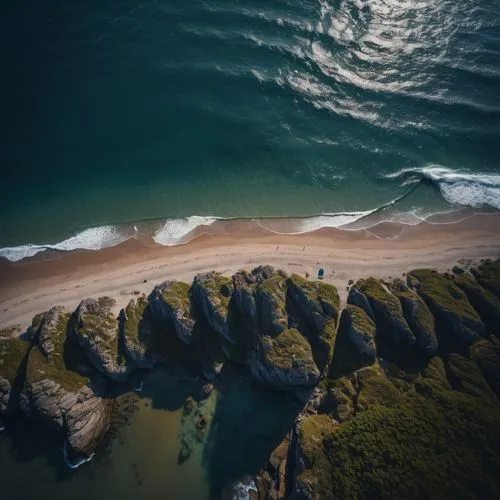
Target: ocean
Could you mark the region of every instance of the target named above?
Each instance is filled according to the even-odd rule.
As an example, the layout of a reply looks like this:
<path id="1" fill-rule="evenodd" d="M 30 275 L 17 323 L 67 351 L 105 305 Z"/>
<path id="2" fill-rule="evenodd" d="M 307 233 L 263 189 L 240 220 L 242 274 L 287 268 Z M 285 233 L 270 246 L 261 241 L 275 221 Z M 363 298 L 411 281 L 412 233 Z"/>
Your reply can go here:
<path id="1" fill-rule="evenodd" d="M 500 2 L 487 0 L 367 0 L 288 0 L 140 1 L 136 0 L 71 2 L 26 0 L 2 5 L 0 25 L 2 179 L 0 185 L 0 256 L 15 261 L 50 247 L 65 251 L 77 248 L 97 249 L 116 244 L 148 229 L 160 244 L 182 243 L 196 225 L 210 225 L 214 219 L 322 216 L 300 227 L 342 226 L 390 206 L 385 218 L 412 222 L 465 206 L 483 210 L 500 209 Z"/>

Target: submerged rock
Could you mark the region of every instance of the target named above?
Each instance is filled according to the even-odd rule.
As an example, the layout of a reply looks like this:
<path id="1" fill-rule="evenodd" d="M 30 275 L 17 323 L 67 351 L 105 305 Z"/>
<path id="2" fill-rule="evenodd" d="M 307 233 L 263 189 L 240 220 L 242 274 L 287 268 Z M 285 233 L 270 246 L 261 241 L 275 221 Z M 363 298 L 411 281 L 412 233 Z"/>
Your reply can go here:
<path id="1" fill-rule="evenodd" d="M 478 314 L 467 299 L 465 293 L 451 281 L 435 271 L 426 269 L 412 270 L 408 275 L 409 281 L 426 303 L 434 316 L 440 337 L 445 340 L 449 349 L 459 349 L 463 346 L 469 346 L 480 338 L 484 333 L 484 326 Z"/>
<path id="2" fill-rule="evenodd" d="M 118 320 L 111 311 L 115 304 L 114 300 L 106 297 L 102 297 L 97 300 L 93 299 L 86 299 L 81 302 L 75 312 L 70 324 L 69 334 L 72 341 L 84 351 L 90 364 L 98 371 L 104 375 L 116 381 L 124 381 L 130 376 L 130 368 L 127 364 L 125 357 L 119 353 L 119 329 Z"/>

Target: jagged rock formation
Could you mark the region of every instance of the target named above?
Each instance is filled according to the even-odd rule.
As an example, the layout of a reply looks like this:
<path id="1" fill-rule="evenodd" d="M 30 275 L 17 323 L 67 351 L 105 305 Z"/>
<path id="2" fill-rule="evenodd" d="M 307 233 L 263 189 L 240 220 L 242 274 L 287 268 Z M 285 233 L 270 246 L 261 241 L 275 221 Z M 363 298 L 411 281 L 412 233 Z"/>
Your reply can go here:
<path id="1" fill-rule="evenodd" d="M 376 326 L 374 322 L 364 310 L 357 306 L 348 304 L 342 312 L 338 333 L 335 345 L 334 356 L 330 370 L 332 376 L 346 372 L 351 372 L 363 367 L 373 364 L 376 360 L 376 349 L 375 342 Z"/>
<path id="2" fill-rule="evenodd" d="M 459 348 L 463 345 L 468 347 L 482 336 L 485 331 L 484 326 L 477 312 L 467 299 L 466 294 L 449 279 L 432 270 L 420 269 L 409 273 L 409 283 L 425 301 L 435 318 L 438 332 L 442 338 L 451 346 L 455 345 Z"/>
<path id="3" fill-rule="evenodd" d="M 116 381 L 125 381 L 129 375 L 130 368 L 119 351 L 119 326 L 116 316 L 112 313 L 112 309 L 115 305 L 115 300 L 105 297 L 98 299 L 85 299 L 79 305 L 72 318 L 69 331 L 69 338 L 85 352 L 90 365 L 104 375 Z"/>
<path id="4" fill-rule="evenodd" d="M 403 349 L 409 349 L 415 346 L 416 342 L 416 336 L 409 326 L 403 314 L 402 305 L 396 296 L 392 294 L 386 286 L 380 281 L 373 278 L 359 280 L 353 287 L 357 292 L 356 298 L 360 304 L 360 294 L 365 296 L 371 308 L 364 309 L 368 315 L 372 315 L 377 324 L 377 338 L 392 347 Z"/>
<path id="5" fill-rule="evenodd" d="M 421 438 L 434 424 L 442 436 L 446 420 L 457 418 L 453 438 L 457 443 L 478 435 L 472 428 L 465 437 L 458 429 L 466 429 L 472 414 L 493 437 L 497 435 L 491 421 L 499 417 L 500 359 L 499 325 L 500 313 L 500 262 L 484 262 L 471 274 L 464 272 L 452 276 L 423 269 L 409 272 L 406 285 L 402 280 L 383 281 L 370 278 L 358 281 L 350 290 L 347 305 L 341 310 L 336 288 L 326 283 L 309 280 L 264 266 L 237 273 L 231 278 L 215 273 L 198 274 L 191 285 L 171 280 L 156 286 L 150 295 L 131 300 L 116 318 L 113 300 L 105 298 L 83 300 L 72 315 L 57 307 L 36 316 L 27 332 L 20 338 L 12 338 L 12 331 L 0 333 L 0 417 L 21 411 L 57 432 L 72 457 L 89 457 L 109 428 L 113 406 L 110 388 L 128 382 L 136 371 L 162 365 L 175 375 L 200 381 L 213 389 L 223 368 L 244 370 L 256 380 L 276 390 L 289 391 L 306 403 L 284 445 L 273 452 L 268 467 L 252 484 L 274 498 L 309 498 L 367 496 L 379 481 L 386 481 L 385 458 L 391 454 L 387 441 L 404 456 L 400 428 L 413 436 L 416 451 L 433 455 Z M 358 446 L 364 475 L 352 463 L 346 450 L 351 442 Z M 413 484 L 399 455 L 392 458 L 400 467 L 403 483 Z M 427 466 L 412 462 L 410 466 L 431 475 L 432 471 Z M 364 443 L 370 443 L 373 435 L 374 448 L 364 449 Z M 392 496 L 401 496 L 396 481 Z M 458 456 L 469 453 L 462 448 L 453 452 Z M 370 467 L 372 462 L 378 465 L 376 474 Z"/>

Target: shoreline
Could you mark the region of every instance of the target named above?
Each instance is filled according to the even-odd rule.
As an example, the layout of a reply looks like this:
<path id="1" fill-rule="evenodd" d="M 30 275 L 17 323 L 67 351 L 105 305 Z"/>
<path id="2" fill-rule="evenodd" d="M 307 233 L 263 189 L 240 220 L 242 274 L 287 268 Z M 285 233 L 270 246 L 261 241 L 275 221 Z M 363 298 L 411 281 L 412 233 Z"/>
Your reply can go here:
<path id="1" fill-rule="evenodd" d="M 68 252 L 49 251 L 18 262 L 0 261 L 0 328 L 18 325 L 21 331 L 28 327 L 34 315 L 56 305 L 62 305 L 69 311 L 73 311 L 82 299 L 107 295 L 117 300 L 116 312 L 127 304 L 131 298 L 143 293 L 148 294 L 156 284 L 173 279 L 190 282 L 196 273 L 214 270 L 229 275 L 242 268 L 251 268 L 261 264 L 270 264 L 287 272 L 315 278 L 319 267 L 325 268 L 325 282 L 336 285 L 344 301 L 348 282 L 369 275 L 380 278 L 400 276 L 413 268 L 430 266 L 444 272 L 463 259 L 474 261 L 500 256 L 500 213 L 476 214 L 457 222 L 435 223 L 427 221 L 412 225 L 392 222 L 382 222 L 367 229 L 350 229 L 324 228 L 300 234 L 281 234 L 273 233 L 249 221 L 225 224 L 221 230 L 209 235 L 201 233 L 185 244 L 165 246 L 155 243 L 151 236 L 128 240 L 116 246 L 97 250 L 79 250 Z"/>

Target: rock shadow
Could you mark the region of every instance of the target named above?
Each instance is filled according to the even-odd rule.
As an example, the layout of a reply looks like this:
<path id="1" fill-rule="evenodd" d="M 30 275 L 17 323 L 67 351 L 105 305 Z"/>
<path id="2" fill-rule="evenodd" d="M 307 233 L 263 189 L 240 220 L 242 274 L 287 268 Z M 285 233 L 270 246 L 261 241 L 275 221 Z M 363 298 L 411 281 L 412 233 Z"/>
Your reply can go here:
<path id="1" fill-rule="evenodd" d="M 218 394 L 218 399 L 212 423 L 203 452 L 203 464 L 207 472 L 212 498 L 219 498 L 224 487 L 233 480 L 246 475 L 256 475 L 261 468 L 265 468 L 269 457 L 274 448 L 281 442 L 292 426 L 296 417 L 303 407 L 292 395 L 271 390 L 247 379 L 240 381 L 236 380 L 228 386 L 226 391 Z"/>

